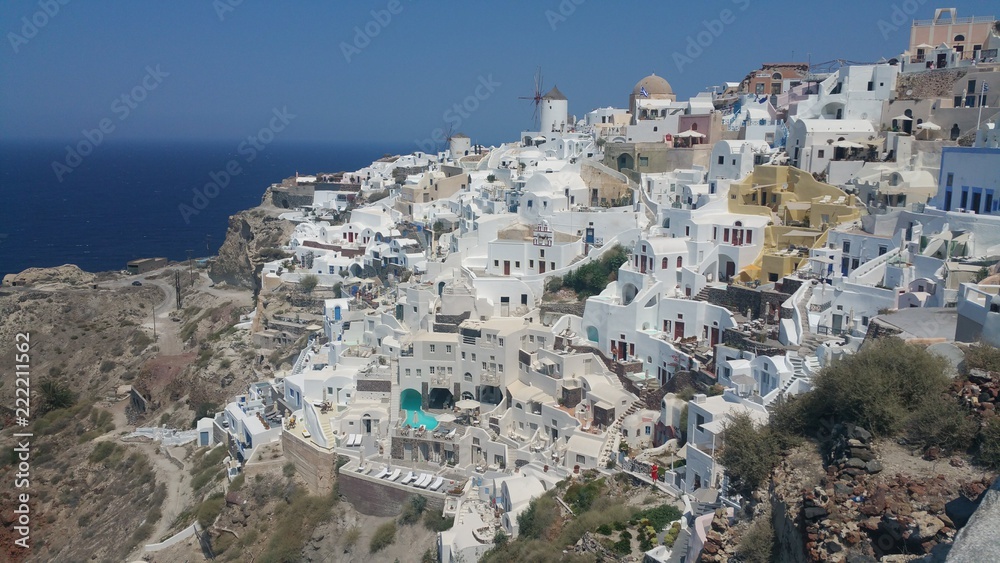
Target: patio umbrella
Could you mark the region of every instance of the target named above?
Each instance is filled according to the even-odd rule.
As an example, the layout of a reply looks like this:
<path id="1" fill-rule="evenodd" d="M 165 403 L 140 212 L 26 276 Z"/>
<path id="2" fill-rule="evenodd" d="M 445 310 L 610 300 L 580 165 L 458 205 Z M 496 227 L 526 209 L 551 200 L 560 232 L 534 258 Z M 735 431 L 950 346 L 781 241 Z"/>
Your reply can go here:
<path id="1" fill-rule="evenodd" d="M 462 399 L 454 405 L 460 409 L 469 410 L 478 409 L 481 405 L 479 401 L 476 401 L 472 399 Z"/>
<path id="2" fill-rule="evenodd" d="M 704 138 L 705 135 L 696 131 L 692 130 L 688 130 L 678 134 L 677 137 L 682 138 Z"/>
<path id="3" fill-rule="evenodd" d="M 892 120 L 895 121 L 912 121 L 912 118 L 905 115 L 898 115 L 900 116 L 893 117 Z"/>
<path id="4" fill-rule="evenodd" d="M 920 129 L 932 131 L 940 131 L 941 127 L 933 122 L 924 122 L 917 125 L 917 128 Z"/>
<path id="5" fill-rule="evenodd" d="M 448 413 L 434 415 L 438 422 L 445 423 L 452 422 L 456 420 L 456 416 L 452 414 Z"/>

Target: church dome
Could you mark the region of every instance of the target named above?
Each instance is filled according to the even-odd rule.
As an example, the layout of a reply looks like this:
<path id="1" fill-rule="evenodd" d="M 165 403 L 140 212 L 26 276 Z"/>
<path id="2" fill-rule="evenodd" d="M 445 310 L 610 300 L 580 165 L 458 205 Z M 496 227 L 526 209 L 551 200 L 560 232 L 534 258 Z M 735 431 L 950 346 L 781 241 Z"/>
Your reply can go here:
<path id="1" fill-rule="evenodd" d="M 666 80 L 652 73 L 638 82 L 631 93 L 636 96 L 640 96 L 644 87 L 649 97 L 660 96 L 669 96 L 673 95 L 672 87 Z"/>

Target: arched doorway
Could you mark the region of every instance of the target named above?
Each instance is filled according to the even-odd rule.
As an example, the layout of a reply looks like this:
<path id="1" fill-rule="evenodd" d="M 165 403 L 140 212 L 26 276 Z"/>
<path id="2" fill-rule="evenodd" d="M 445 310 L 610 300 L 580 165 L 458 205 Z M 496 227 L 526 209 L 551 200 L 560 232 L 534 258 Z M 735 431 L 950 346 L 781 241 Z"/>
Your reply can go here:
<path id="1" fill-rule="evenodd" d="M 622 289 L 622 303 L 626 305 L 630 304 L 634 299 L 639 291 L 636 286 L 630 283 L 626 283 Z"/>
<path id="2" fill-rule="evenodd" d="M 362 417 L 362 426 L 365 434 L 371 434 L 372 430 L 372 419 L 370 414 L 366 413 Z"/>
<path id="3" fill-rule="evenodd" d="M 622 171 L 624 169 L 634 169 L 634 159 L 630 154 L 624 153 L 619 156 L 617 160 L 618 166 L 618 171 Z"/>
<path id="4" fill-rule="evenodd" d="M 955 142 L 960 136 L 961 132 L 960 128 L 956 122 L 951 129 L 950 134 L 950 139 Z"/>

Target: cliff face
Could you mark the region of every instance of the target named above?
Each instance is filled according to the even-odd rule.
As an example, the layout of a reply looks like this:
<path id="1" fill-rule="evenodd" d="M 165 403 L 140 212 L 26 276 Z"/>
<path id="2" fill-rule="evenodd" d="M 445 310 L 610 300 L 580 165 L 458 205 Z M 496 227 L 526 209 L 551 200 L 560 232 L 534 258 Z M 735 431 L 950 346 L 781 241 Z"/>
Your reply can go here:
<path id="1" fill-rule="evenodd" d="M 276 259 L 273 250 L 285 243 L 294 229 L 294 223 L 277 218 L 283 210 L 273 205 L 272 189 L 268 188 L 261 205 L 255 208 L 238 213 L 230 218 L 225 240 L 219 250 L 217 258 L 210 264 L 209 275 L 215 283 L 224 283 L 257 291 L 260 282 L 259 273 L 265 261 Z"/>

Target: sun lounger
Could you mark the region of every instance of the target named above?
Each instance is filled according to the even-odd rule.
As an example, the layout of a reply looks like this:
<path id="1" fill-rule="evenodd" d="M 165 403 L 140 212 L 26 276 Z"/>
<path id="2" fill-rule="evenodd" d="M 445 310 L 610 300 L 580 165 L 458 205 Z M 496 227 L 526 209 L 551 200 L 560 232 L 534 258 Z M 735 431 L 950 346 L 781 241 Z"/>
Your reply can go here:
<path id="1" fill-rule="evenodd" d="M 354 444 L 355 435 L 353 434 L 348 434 L 345 440 L 344 445 L 347 447 L 352 447 Z"/>
<path id="2" fill-rule="evenodd" d="M 389 471 L 388 467 L 384 467 L 375 477 L 377 479 L 381 479 L 388 475 Z"/>
<path id="3" fill-rule="evenodd" d="M 424 474 L 424 476 L 419 480 L 415 486 L 418 488 L 425 488 L 432 482 L 433 476 L 428 474 Z"/>
<path id="4" fill-rule="evenodd" d="M 429 490 L 435 491 L 439 488 L 440 488 L 443 483 L 443 477 L 438 476 L 440 477 L 437 477 L 433 484 L 429 486 Z"/>
<path id="5" fill-rule="evenodd" d="M 413 471 L 409 471 L 406 476 L 402 479 L 401 484 L 406 485 L 412 482 L 416 477 L 416 476 Z"/>
<path id="6" fill-rule="evenodd" d="M 454 428 L 448 432 L 445 436 L 446 439 L 451 440 L 455 437 L 458 428 Z"/>
<path id="7" fill-rule="evenodd" d="M 390 475 L 385 478 L 389 480 L 390 481 L 394 481 L 399 478 L 401 471 L 398 467 Z"/>

